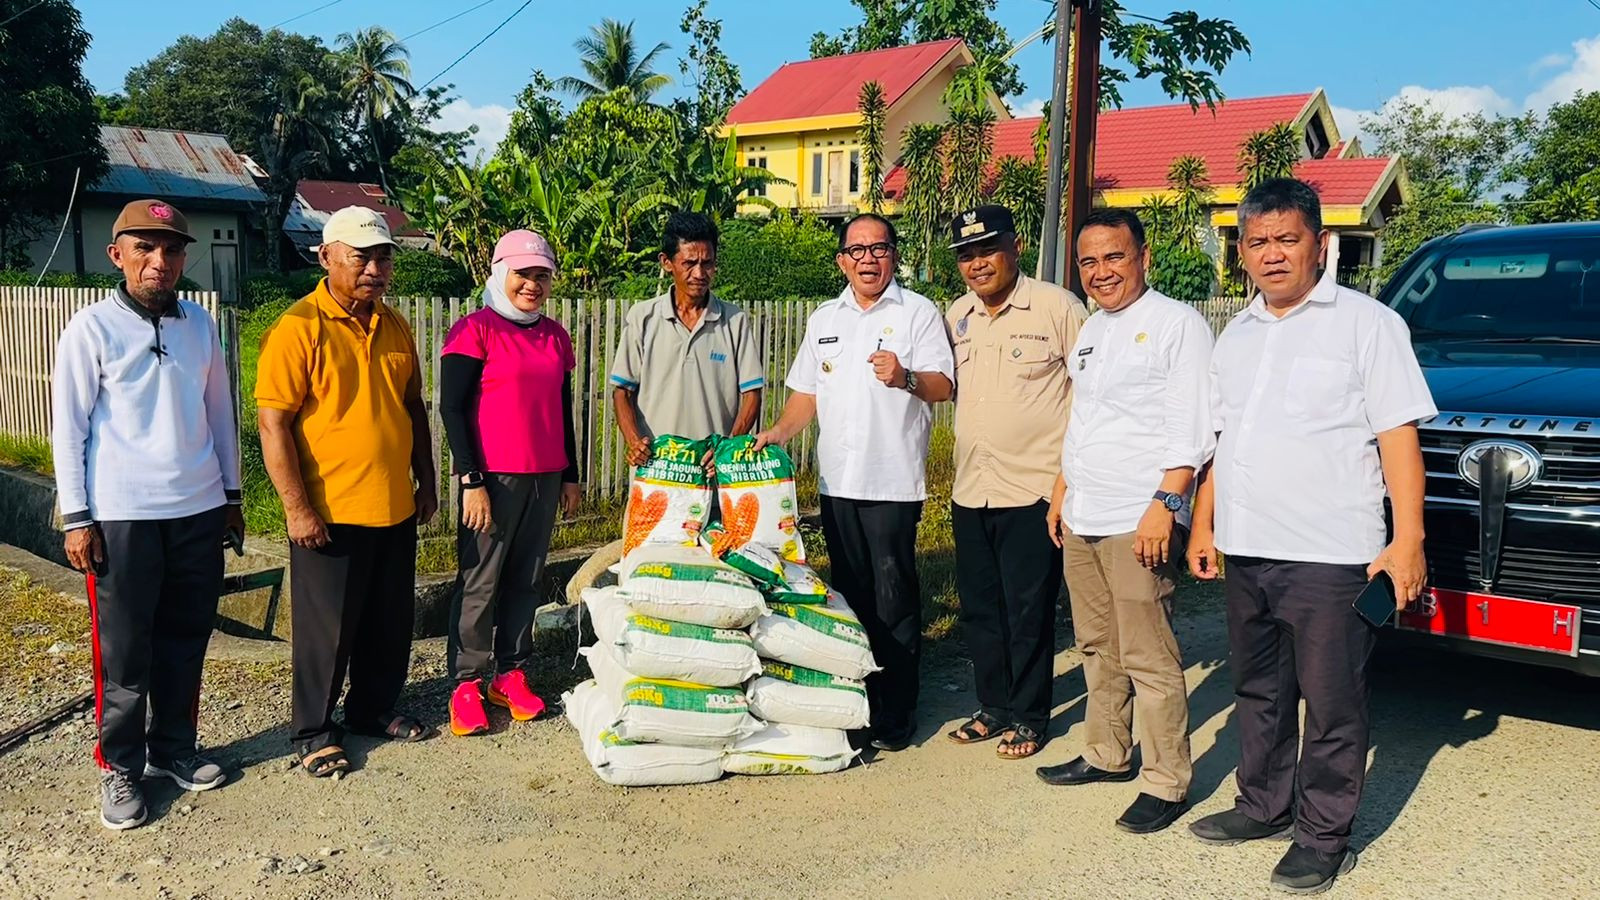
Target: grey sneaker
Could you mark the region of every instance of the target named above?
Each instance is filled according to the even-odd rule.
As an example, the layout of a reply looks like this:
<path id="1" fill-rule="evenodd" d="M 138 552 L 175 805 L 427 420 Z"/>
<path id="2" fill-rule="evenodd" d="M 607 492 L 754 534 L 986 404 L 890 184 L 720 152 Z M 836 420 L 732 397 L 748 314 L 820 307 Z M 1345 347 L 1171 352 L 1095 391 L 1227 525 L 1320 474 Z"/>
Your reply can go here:
<path id="1" fill-rule="evenodd" d="M 144 771 L 144 778 L 164 777 L 171 780 L 184 790 L 194 792 L 205 791 L 221 786 L 226 780 L 226 774 L 222 768 L 197 753 L 174 761 L 159 761 L 154 758 L 148 759 Z"/>
<path id="2" fill-rule="evenodd" d="M 102 823 L 107 829 L 124 830 L 143 825 L 147 817 L 147 808 L 141 791 L 135 779 L 126 773 L 115 771 L 103 772 L 101 780 Z"/>

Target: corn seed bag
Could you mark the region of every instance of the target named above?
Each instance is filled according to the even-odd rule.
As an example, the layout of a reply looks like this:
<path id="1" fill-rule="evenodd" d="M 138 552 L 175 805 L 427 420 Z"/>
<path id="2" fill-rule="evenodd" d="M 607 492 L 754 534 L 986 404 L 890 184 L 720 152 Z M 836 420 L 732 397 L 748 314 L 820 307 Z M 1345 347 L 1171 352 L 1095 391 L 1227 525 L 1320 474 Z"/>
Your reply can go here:
<path id="1" fill-rule="evenodd" d="M 640 677 L 672 679 L 713 686 L 736 687 L 762 670 L 748 633 L 743 630 L 721 629 L 661 619 L 641 614 L 631 608 L 615 587 L 583 589 L 582 599 L 589 612 L 599 642 L 611 646 L 628 672 Z"/>
<path id="2" fill-rule="evenodd" d="M 701 462 L 713 444 L 710 440 L 692 441 L 672 436 L 659 436 L 652 441 L 650 462 L 634 469 L 624 520 L 624 554 L 647 543 L 695 545 L 708 520 L 711 510 L 712 488 Z"/>
<path id="3" fill-rule="evenodd" d="M 731 548 L 753 543 L 775 550 L 783 558 L 803 563 L 807 559 L 798 526 L 798 508 L 792 460 L 781 447 L 767 446 L 758 451 L 752 449 L 755 439 L 748 435 L 721 440 L 717 445 L 715 463 L 725 546 Z"/>
<path id="4" fill-rule="evenodd" d="M 648 544 L 629 552 L 620 563 L 618 594 L 634 612 L 661 619 L 723 629 L 744 629 L 767 612 L 764 599 L 749 577 L 716 559 L 697 546 L 676 546 Z"/>
<path id="5" fill-rule="evenodd" d="M 596 644 L 581 649 L 600 688 L 617 705 L 617 715 L 608 728 L 621 741 L 724 748 L 759 729 L 760 725 L 749 713 L 748 702 L 741 687 L 718 687 L 666 679 L 650 679 L 637 677 L 626 671 L 612 647 Z"/>
<path id="6" fill-rule="evenodd" d="M 620 708 L 615 697 L 606 694 L 594 680 L 581 683 L 562 697 L 567 718 L 581 738 L 584 753 L 595 773 L 607 784 L 623 786 L 675 785 L 713 781 L 722 776 L 722 750 L 715 747 L 690 747 L 656 743 L 637 743 L 620 738 L 610 726 L 619 718 Z"/>

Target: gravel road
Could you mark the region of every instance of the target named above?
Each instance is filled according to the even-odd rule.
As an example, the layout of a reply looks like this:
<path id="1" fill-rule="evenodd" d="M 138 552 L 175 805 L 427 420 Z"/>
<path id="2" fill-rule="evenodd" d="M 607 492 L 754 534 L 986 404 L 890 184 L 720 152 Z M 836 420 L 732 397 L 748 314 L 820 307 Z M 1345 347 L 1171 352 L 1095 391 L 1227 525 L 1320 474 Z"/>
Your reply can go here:
<path id="1" fill-rule="evenodd" d="M 1133 796 L 1135 784 L 1052 789 L 1036 781 L 1033 767 L 1077 755 L 1084 687 L 1077 653 L 1065 648 L 1057 658 L 1055 739 L 1038 758 L 1019 763 L 996 759 L 991 745 L 958 748 L 941 735 L 974 706 L 970 671 L 957 641 L 944 641 L 929 654 L 921 745 L 829 777 L 728 778 L 710 785 L 656 789 L 612 789 L 595 779 L 563 719 L 516 725 L 499 715 L 489 736 L 396 746 L 357 739 L 349 745 L 358 770 L 339 782 L 305 778 L 289 769 L 284 725 L 289 701 L 286 647 L 217 636 L 201 715 L 203 739 L 238 774 L 220 791 L 186 796 L 165 783 L 150 786 L 152 824 L 116 835 L 99 826 L 91 724 L 84 715 L 0 756 L 0 896 L 173 898 L 822 896 L 827 897 L 1262 897 L 1282 844 L 1217 849 L 1200 845 L 1181 826 L 1147 838 L 1124 835 L 1111 822 Z M 1600 684 L 1537 669 L 1388 649 L 1378 659 L 1372 770 L 1355 837 L 1362 861 L 1333 894 L 1354 897 L 1576 897 L 1600 894 L 1600 837 L 1594 828 L 1600 785 Z M 1214 594 L 1192 587 L 1180 595 L 1180 639 L 1187 653 L 1196 773 L 1191 818 L 1231 805 L 1237 752 L 1221 615 Z M 18 683 L 0 684 L 0 731 L 80 689 L 81 674 L 48 666 Z M 418 643 L 407 703 L 438 723 L 446 694 L 442 640 Z M 548 697 L 573 681 L 571 636 L 543 638 L 537 683 Z"/>

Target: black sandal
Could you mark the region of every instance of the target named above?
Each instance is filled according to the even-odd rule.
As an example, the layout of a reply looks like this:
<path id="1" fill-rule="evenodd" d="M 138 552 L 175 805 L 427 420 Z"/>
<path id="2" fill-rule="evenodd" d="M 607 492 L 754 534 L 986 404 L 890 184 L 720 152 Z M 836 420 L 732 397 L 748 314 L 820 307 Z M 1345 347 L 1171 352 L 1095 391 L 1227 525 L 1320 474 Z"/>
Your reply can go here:
<path id="1" fill-rule="evenodd" d="M 1003 738 L 997 746 L 997 755 L 1004 759 L 1011 760 L 1025 759 L 1038 753 L 1043 747 L 1044 742 L 1042 736 L 1029 726 L 1017 724 L 1008 729 L 1013 733 L 1011 737 Z M 1007 753 L 1011 748 L 1032 744 L 1033 749 L 1025 753 Z"/>
<path id="2" fill-rule="evenodd" d="M 348 730 L 359 735 L 380 738 L 400 742 L 418 742 L 432 736 L 432 731 L 415 718 L 401 713 L 391 713 L 374 722 L 356 725 L 347 725 Z"/>
<path id="3" fill-rule="evenodd" d="M 328 777 L 338 772 L 348 770 L 350 763 L 343 749 L 336 745 L 330 745 L 296 757 L 297 765 L 310 776 L 318 778 Z"/>
<path id="4" fill-rule="evenodd" d="M 953 742 L 964 745 L 985 742 L 999 736 L 1004 729 L 1005 723 L 994 716 L 980 710 L 955 730 L 947 733 L 947 737 Z M 973 726 L 983 726 L 984 731 L 980 732 Z"/>

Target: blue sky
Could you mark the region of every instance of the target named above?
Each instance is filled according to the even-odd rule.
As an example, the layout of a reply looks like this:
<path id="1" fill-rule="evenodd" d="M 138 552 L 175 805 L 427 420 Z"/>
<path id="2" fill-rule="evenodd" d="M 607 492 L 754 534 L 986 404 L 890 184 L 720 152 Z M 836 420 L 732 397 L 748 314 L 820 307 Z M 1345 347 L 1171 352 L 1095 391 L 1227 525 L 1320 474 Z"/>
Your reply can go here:
<path id="1" fill-rule="evenodd" d="M 1346 0 L 1334 4 L 1298 0 L 1123 0 L 1129 11 L 1159 16 L 1179 7 L 1233 19 L 1250 38 L 1255 52 L 1239 59 L 1224 72 L 1221 83 L 1229 96 L 1251 96 L 1326 88 L 1344 129 L 1397 94 L 1433 102 L 1450 111 L 1518 112 L 1564 99 L 1577 89 L 1600 89 L 1600 9 L 1586 0 L 1525 0 L 1516 4 L 1475 0 Z M 125 0 L 79 0 L 84 22 L 93 38 L 85 73 L 99 91 L 120 90 L 125 73 L 186 33 L 208 34 L 229 17 L 241 16 L 268 27 L 298 16 L 283 27 L 332 40 L 341 32 L 377 23 L 405 37 L 483 1 L 332 0 L 275 0 L 166 0 L 135 17 Z M 478 124 L 492 146 L 531 70 L 542 69 L 553 77 L 576 71 L 574 41 L 603 16 L 635 21 L 641 39 L 672 44 L 659 70 L 675 76 L 684 38 L 677 26 L 688 0 L 607 0 L 599 5 L 533 0 L 526 9 L 441 80 L 455 83 L 460 100 L 449 109 L 449 125 Z M 754 0 L 710 0 L 710 14 L 724 21 L 724 47 L 740 67 L 748 90 L 786 61 L 805 59 L 812 31 L 835 31 L 859 20 L 849 0 L 812 0 L 799 4 Z M 429 80 L 520 6 L 524 0 L 492 0 L 487 5 L 409 41 L 416 84 Z M 1027 88 L 1012 104 L 1020 115 L 1049 94 L 1050 47 L 1036 42 L 1017 56 Z M 1034 30 L 1049 12 L 1045 0 L 999 0 L 997 16 L 1015 41 Z M 1124 91 L 1128 106 L 1165 102 L 1158 85 L 1138 82 Z"/>

